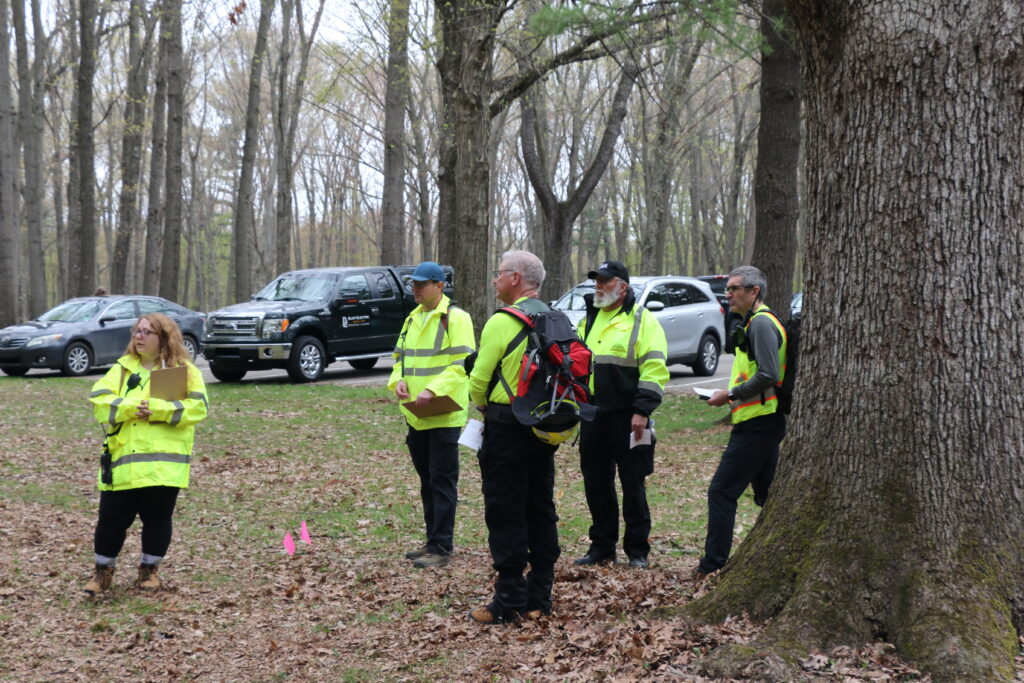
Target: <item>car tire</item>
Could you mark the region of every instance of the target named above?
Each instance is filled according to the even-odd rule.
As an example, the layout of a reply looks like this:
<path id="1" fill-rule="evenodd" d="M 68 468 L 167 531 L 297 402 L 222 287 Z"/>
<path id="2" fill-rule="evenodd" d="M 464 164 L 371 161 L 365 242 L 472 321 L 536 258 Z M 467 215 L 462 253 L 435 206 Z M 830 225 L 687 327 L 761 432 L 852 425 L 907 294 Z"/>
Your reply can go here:
<path id="1" fill-rule="evenodd" d="M 222 382 L 239 382 L 246 375 L 247 370 L 243 369 L 225 368 L 217 365 L 211 361 L 209 366 L 211 374 L 218 380 Z"/>
<path id="2" fill-rule="evenodd" d="M 718 367 L 720 351 L 719 343 L 715 337 L 709 334 L 704 334 L 701 339 L 698 348 L 698 359 L 690 366 L 696 376 L 710 376 L 714 374 Z"/>
<path id="3" fill-rule="evenodd" d="M 183 335 L 183 344 L 186 350 L 189 354 L 189 360 L 194 363 L 198 353 L 198 343 L 191 335 Z"/>
<path id="4" fill-rule="evenodd" d="M 14 377 L 19 377 L 23 376 L 28 372 L 29 368 L 25 367 L 16 366 L 14 367 L 5 367 L 1 369 L 6 375 Z"/>
<path id="5" fill-rule="evenodd" d="M 357 370 L 362 370 L 364 371 L 372 369 L 378 362 L 378 357 L 371 358 L 355 359 L 347 361 L 351 367 Z"/>
<path id="6" fill-rule="evenodd" d="M 323 346 L 315 337 L 307 336 L 301 336 L 293 343 L 290 356 L 287 363 L 287 371 L 291 380 L 298 383 L 314 381 L 322 376 L 326 363 Z"/>
<path id="7" fill-rule="evenodd" d="M 93 359 L 92 352 L 88 345 L 82 342 L 74 342 L 68 346 L 64 353 L 61 369 L 64 375 L 76 377 L 85 375 L 91 370 L 93 363 Z"/>

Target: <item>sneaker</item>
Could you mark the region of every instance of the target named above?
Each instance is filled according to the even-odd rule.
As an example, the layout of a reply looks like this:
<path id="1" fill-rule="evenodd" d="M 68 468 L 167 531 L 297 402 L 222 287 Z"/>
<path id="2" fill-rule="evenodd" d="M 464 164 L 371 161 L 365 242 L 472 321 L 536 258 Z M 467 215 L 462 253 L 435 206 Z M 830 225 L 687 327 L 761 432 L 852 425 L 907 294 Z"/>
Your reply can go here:
<path id="1" fill-rule="evenodd" d="M 96 565 L 95 567 L 95 572 L 93 577 L 85 587 L 84 592 L 91 598 L 95 597 L 100 593 L 108 591 L 112 583 L 112 579 L 115 567 L 111 565 Z"/>
<path id="2" fill-rule="evenodd" d="M 157 590 L 161 588 L 161 582 L 157 574 L 158 565 L 140 564 L 138 572 L 137 586 L 141 589 L 146 590 Z"/>
<path id="3" fill-rule="evenodd" d="M 438 568 L 447 566 L 450 561 L 450 555 L 433 553 L 428 552 L 413 561 L 413 566 L 417 568 Z"/>
<path id="4" fill-rule="evenodd" d="M 649 569 L 649 564 L 648 560 L 644 557 L 634 557 L 629 559 L 628 565 L 632 568 L 643 569 Z"/>
<path id="5" fill-rule="evenodd" d="M 610 554 L 602 554 L 591 551 L 584 556 L 574 560 L 574 565 L 581 566 L 588 566 L 609 563 L 614 563 L 616 558 L 614 552 Z"/>
<path id="6" fill-rule="evenodd" d="M 405 553 L 405 558 L 411 560 L 415 560 L 420 558 L 430 553 L 430 550 L 428 546 L 424 545 L 414 550 L 409 551 Z"/>

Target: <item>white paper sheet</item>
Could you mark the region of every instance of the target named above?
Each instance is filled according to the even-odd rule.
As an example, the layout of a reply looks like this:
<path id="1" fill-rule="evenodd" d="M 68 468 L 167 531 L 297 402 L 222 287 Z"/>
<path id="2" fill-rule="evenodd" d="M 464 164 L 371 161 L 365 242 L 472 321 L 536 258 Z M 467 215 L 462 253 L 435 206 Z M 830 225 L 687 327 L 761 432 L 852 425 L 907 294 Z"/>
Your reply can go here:
<path id="1" fill-rule="evenodd" d="M 715 393 L 716 389 L 712 389 L 700 387 L 693 387 L 693 391 L 701 398 L 704 400 L 708 399 Z"/>
<path id="2" fill-rule="evenodd" d="M 632 430 L 630 431 L 629 448 L 631 449 L 639 445 L 650 445 L 652 442 L 652 432 L 650 428 L 647 428 L 643 430 L 640 440 L 636 440 L 635 434 Z"/>
<path id="3" fill-rule="evenodd" d="M 479 450 L 483 442 L 483 434 L 484 424 L 481 420 L 469 419 L 458 441 L 459 444 L 466 446 L 474 450 Z"/>

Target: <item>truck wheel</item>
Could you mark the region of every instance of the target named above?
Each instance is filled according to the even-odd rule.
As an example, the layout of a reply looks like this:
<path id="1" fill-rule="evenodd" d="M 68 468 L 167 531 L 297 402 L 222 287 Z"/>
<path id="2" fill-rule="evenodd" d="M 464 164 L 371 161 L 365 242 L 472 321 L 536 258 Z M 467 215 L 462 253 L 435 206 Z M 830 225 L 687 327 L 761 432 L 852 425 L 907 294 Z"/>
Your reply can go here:
<path id="1" fill-rule="evenodd" d="M 379 359 L 375 357 L 373 358 L 354 359 L 348 361 L 349 365 L 356 370 L 371 370 L 376 364 Z"/>
<path id="2" fill-rule="evenodd" d="M 219 366 L 211 362 L 209 367 L 212 375 L 221 382 L 239 382 L 245 375 L 248 370 L 242 369 L 230 369 Z"/>
<path id="3" fill-rule="evenodd" d="M 190 356 L 189 360 L 194 363 L 199 348 L 195 339 L 191 336 L 186 334 L 187 335 L 183 335 L 183 346 Z"/>
<path id="4" fill-rule="evenodd" d="M 74 377 L 85 375 L 91 368 L 93 363 L 91 350 L 85 343 L 79 342 L 73 342 L 65 351 L 61 369 L 63 374 Z"/>
<path id="5" fill-rule="evenodd" d="M 714 374 L 717 369 L 719 360 L 719 348 L 717 340 L 712 335 L 706 334 L 701 338 L 698 350 L 698 360 L 690 366 L 696 376 L 710 376 Z"/>
<path id="6" fill-rule="evenodd" d="M 287 363 L 287 371 L 291 379 L 295 382 L 304 382 L 315 381 L 322 375 L 325 365 L 325 359 L 323 346 L 316 338 L 309 336 L 298 337 L 292 346 L 291 353 Z"/>

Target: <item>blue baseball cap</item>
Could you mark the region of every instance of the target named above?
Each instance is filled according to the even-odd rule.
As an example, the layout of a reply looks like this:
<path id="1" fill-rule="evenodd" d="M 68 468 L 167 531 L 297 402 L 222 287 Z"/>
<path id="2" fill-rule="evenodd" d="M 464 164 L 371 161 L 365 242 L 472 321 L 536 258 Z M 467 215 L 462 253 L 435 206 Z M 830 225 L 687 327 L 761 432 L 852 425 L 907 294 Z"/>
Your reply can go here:
<path id="1" fill-rule="evenodd" d="M 419 264 L 409 278 L 418 282 L 432 281 L 437 282 L 446 282 L 445 273 L 439 264 L 430 261 L 426 261 Z"/>

